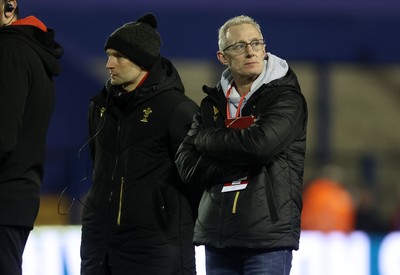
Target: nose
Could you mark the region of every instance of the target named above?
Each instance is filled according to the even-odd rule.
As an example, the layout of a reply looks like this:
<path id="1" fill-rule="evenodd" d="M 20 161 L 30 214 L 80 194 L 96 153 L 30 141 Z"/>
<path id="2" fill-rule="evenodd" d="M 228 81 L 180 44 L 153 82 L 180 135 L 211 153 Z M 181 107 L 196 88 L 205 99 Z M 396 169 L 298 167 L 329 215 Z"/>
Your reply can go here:
<path id="1" fill-rule="evenodd" d="M 254 56 L 254 53 L 255 51 L 249 42 L 246 46 L 245 51 L 246 49 L 246 55 L 249 56 Z"/>
<path id="2" fill-rule="evenodd" d="M 115 64 L 113 60 L 113 57 L 111 56 L 109 56 L 106 63 L 106 68 L 109 69 L 113 68 L 115 65 L 113 64 Z"/>

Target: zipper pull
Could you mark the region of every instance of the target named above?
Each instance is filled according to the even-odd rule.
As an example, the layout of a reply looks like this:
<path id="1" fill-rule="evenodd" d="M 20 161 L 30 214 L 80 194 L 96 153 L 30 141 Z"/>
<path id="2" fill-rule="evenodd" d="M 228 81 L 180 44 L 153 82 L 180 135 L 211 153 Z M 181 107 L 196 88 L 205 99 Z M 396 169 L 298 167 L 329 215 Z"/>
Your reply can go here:
<path id="1" fill-rule="evenodd" d="M 106 107 L 102 107 L 101 109 L 100 107 L 100 117 L 103 117 L 105 110 L 106 112 Z"/>

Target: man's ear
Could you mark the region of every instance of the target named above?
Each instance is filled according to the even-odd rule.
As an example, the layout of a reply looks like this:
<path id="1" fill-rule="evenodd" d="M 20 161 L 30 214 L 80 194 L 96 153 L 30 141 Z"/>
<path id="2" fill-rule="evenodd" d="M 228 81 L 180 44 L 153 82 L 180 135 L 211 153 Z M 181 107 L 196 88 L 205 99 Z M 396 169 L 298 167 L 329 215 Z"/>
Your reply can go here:
<path id="1" fill-rule="evenodd" d="M 4 14 L 6 18 L 8 18 L 15 15 L 14 14 L 14 13 L 17 7 L 17 1 L 15 0 L 8 0 L 4 6 Z"/>
<path id="2" fill-rule="evenodd" d="M 221 51 L 218 51 L 217 54 L 217 58 L 221 64 L 226 65 L 226 66 L 230 64 L 229 63 L 226 57 L 225 58 L 225 54 Z"/>

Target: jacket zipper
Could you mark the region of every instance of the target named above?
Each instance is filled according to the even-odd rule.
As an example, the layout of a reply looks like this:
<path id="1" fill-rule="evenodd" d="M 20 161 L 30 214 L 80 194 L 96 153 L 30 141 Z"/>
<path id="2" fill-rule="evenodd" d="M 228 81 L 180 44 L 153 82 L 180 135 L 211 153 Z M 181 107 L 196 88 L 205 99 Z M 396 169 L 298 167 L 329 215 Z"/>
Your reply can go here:
<path id="1" fill-rule="evenodd" d="M 111 178 L 111 180 L 114 180 L 115 172 L 116 174 L 116 169 L 118 164 L 119 158 L 119 151 L 120 149 L 118 148 L 118 155 L 115 160 L 113 172 Z M 118 120 L 117 135 L 117 141 L 118 143 L 119 144 L 120 129 L 120 120 Z M 120 146 L 118 145 L 118 147 Z"/>
<path id="2" fill-rule="evenodd" d="M 220 221 L 219 228 L 221 229 L 217 231 L 219 231 L 219 241 L 218 248 L 224 247 L 223 246 L 223 239 L 224 223 L 224 219 L 222 218 L 218 220 Z M 226 208 L 225 207 L 221 207 L 223 208 L 220 208 L 220 213 L 221 211 L 220 217 L 225 217 Z M 223 206 L 225 202 L 227 199 L 227 195 L 226 197 L 223 193 L 222 195 L 223 204 L 222 202 Z"/>
<path id="3" fill-rule="evenodd" d="M 117 220 L 117 225 L 119 226 L 121 224 L 121 220 L 122 204 L 123 193 L 124 183 L 124 177 L 121 177 L 120 191 L 119 198 L 119 206 Z"/>
<path id="4" fill-rule="evenodd" d="M 121 212 L 122 200 L 123 185 L 124 181 L 124 177 L 121 177 L 121 187 L 119 197 L 119 207 L 117 219 L 117 225 L 120 225 Z M 113 170 L 111 177 L 111 182 L 114 182 L 114 180 L 118 164 L 119 160 L 119 156 L 116 156 L 116 157 Z M 120 120 L 118 120 L 117 133 L 117 141 L 119 145 L 120 127 Z M 114 193 L 113 189 L 114 189 L 113 187 L 110 193 L 109 200 L 110 204 L 111 203 L 113 194 Z"/>

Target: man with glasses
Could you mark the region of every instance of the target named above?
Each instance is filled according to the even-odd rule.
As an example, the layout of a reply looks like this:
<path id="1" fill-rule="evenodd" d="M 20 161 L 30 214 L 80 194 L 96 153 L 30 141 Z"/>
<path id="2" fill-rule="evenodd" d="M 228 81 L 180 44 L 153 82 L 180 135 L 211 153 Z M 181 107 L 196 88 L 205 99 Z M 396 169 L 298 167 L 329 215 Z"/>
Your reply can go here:
<path id="1" fill-rule="evenodd" d="M 219 30 L 219 50 L 216 58 L 227 67 L 215 89 L 204 85 L 203 90 L 207 95 L 201 104 L 201 110 L 194 118 L 191 129 L 178 150 L 176 160 L 179 173 L 186 184 L 202 186 L 204 190 L 195 227 L 194 240 L 195 245 L 205 245 L 207 274 L 256 274 L 283 275 L 291 273 L 292 251 L 299 249 L 300 221 L 302 202 L 302 187 L 306 140 L 307 106 L 295 74 L 286 61 L 266 51 L 266 47 L 259 25 L 251 17 L 241 15 L 228 20 Z"/>

